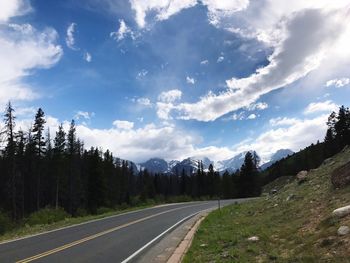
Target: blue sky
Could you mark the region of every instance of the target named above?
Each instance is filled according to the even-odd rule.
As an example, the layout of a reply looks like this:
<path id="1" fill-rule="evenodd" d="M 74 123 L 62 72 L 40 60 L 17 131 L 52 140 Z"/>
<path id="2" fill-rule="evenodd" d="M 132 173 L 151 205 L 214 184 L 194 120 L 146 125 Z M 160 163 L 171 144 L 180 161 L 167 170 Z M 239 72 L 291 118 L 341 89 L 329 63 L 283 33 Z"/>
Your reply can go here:
<path id="1" fill-rule="evenodd" d="M 349 5 L 344 1 L 318 0 L 305 2 L 297 0 L 287 6 L 278 0 L 201 0 L 156 0 L 152 1 L 130 0 L 47 1 L 41 0 L 0 0 L 0 65 L 3 70 L 0 74 L 0 106 L 4 108 L 7 101 L 12 100 L 17 112 L 17 128 L 28 129 L 37 108 L 42 107 L 47 115 L 47 125 L 53 134 L 61 121 L 66 127 L 73 117 L 77 122 L 79 135 L 87 147 L 96 146 L 112 150 L 114 155 L 140 162 L 152 157 L 161 157 L 167 159 L 181 159 L 189 156 L 208 157 L 214 160 L 227 159 L 242 151 L 255 149 L 266 162 L 277 149 L 289 148 L 295 151 L 324 137 L 326 116 L 342 104 L 349 106 L 350 88 L 350 50 Z"/>

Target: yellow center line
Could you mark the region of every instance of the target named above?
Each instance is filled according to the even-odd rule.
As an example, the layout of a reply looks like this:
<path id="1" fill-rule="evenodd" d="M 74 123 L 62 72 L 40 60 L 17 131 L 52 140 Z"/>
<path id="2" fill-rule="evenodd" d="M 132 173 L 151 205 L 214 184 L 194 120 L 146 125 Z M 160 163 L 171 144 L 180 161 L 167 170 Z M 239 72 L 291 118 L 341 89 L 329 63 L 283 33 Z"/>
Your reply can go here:
<path id="1" fill-rule="evenodd" d="M 116 227 L 112 228 L 84 238 L 61 246 L 51 250 L 38 254 L 28 258 L 17 261 L 16 263 L 24 263 L 31 262 L 40 258 L 42 258 L 69 248 L 83 243 L 110 233 L 121 229 L 140 222 L 153 218 L 160 215 L 178 210 L 198 205 L 199 204 L 194 204 L 196 205 L 191 205 L 172 209 L 167 211 L 165 211 L 136 220 Z"/>

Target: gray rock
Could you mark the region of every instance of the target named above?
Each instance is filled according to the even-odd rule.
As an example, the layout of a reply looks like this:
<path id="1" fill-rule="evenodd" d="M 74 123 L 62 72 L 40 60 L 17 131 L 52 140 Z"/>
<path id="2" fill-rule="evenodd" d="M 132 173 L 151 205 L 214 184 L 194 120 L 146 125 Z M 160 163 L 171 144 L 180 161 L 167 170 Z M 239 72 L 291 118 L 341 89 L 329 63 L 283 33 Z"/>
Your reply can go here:
<path id="1" fill-rule="evenodd" d="M 255 242 L 259 241 L 259 237 L 255 236 L 251 236 L 253 237 L 250 237 L 246 240 L 250 241 Z"/>
<path id="2" fill-rule="evenodd" d="M 308 172 L 306 171 L 300 171 L 296 176 L 298 183 L 299 184 L 300 184 L 306 181 L 307 179 Z"/>
<path id="3" fill-rule="evenodd" d="M 344 217 L 350 214 L 350 205 L 346 206 L 336 209 L 332 212 L 333 216 L 340 217 L 338 218 Z"/>
<path id="4" fill-rule="evenodd" d="M 350 232 L 350 228 L 347 226 L 340 226 L 337 232 L 339 236 L 340 235 L 341 236 L 346 235 Z"/>

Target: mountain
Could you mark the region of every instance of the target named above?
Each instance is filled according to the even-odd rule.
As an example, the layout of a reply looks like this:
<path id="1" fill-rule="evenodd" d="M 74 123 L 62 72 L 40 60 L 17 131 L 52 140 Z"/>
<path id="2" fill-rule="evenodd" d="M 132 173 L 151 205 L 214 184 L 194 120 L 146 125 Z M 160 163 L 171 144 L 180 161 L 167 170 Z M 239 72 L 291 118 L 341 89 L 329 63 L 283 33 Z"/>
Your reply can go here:
<path id="1" fill-rule="evenodd" d="M 151 173 L 165 173 L 169 171 L 169 165 L 164 159 L 158 158 L 152 158 L 147 161 L 139 164 L 140 166 L 140 170 L 144 170 L 146 169 Z"/>
<path id="2" fill-rule="evenodd" d="M 128 167 L 131 168 L 132 168 L 134 176 L 135 175 L 137 175 L 139 171 L 139 169 L 137 165 L 133 162 L 129 160 L 125 160 L 117 157 L 116 159 L 115 157 L 115 164 L 120 167 L 122 166 L 122 162 L 124 161 L 128 162 Z"/>
<path id="3" fill-rule="evenodd" d="M 294 154 L 294 152 L 289 149 L 280 149 L 272 155 L 270 161 L 260 166 L 261 170 L 265 170 L 266 169 L 276 162 L 290 155 Z"/>
<path id="4" fill-rule="evenodd" d="M 171 172 L 175 174 L 181 175 L 182 171 L 184 170 L 186 174 L 191 174 L 197 172 L 198 166 L 198 164 L 202 161 L 204 171 L 208 169 L 210 164 L 213 164 L 213 160 L 212 162 L 209 158 L 205 157 L 201 160 L 199 159 L 194 157 L 189 157 L 180 162 L 177 163 L 172 167 Z"/>
<path id="5" fill-rule="evenodd" d="M 227 171 L 231 173 L 236 171 L 236 170 L 241 168 L 241 167 L 244 162 L 245 156 L 248 151 L 245 151 L 229 159 L 222 161 L 218 161 L 215 165 L 216 170 L 220 171 L 218 172 L 223 172 Z M 257 156 L 260 161 L 260 157 L 257 154 L 256 152 L 251 150 L 250 152 L 257 155 Z"/>

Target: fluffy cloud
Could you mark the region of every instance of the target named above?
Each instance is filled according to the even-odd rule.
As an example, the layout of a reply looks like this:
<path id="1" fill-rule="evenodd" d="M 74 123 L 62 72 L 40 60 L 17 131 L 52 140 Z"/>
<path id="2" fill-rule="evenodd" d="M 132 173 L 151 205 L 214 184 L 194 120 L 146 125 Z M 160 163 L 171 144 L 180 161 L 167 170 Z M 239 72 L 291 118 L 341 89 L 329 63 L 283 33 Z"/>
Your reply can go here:
<path id="1" fill-rule="evenodd" d="M 149 98 L 139 98 L 135 100 L 137 101 L 136 102 L 140 105 L 148 107 L 151 107 L 152 105 L 152 104 Z"/>
<path id="2" fill-rule="evenodd" d="M 350 84 L 350 79 L 348 78 L 338 78 L 340 79 L 336 79 L 328 80 L 326 83 L 326 85 L 327 87 L 334 86 L 338 88 L 345 86 Z"/>
<path id="3" fill-rule="evenodd" d="M 208 65 L 209 63 L 209 61 L 207 60 L 203 60 L 199 63 L 202 65 Z"/>
<path id="4" fill-rule="evenodd" d="M 10 1 L 0 1 L 0 23 L 5 23 L 9 21 L 11 17 L 20 16 L 25 14 L 32 10 L 28 0 L 12 0 Z"/>
<path id="5" fill-rule="evenodd" d="M 224 57 L 223 56 L 219 56 L 217 60 L 217 63 L 220 63 L 224 61 Z"/>
<path id="6" fill-rule="evenodd" d="M 158 96 L 158 100 L 162 102 L 170 103 L 180 99 L 182 95 L 182 94 L 181 90 L 175 89 L 171 90 L 168 91 L 164 92 L 163 92 Z"/>
<path id="7" fill-rule="evenodd" d="M 84 60 L 88 62 L 91 62 L 92 61 L 92 57 L 90 53 L 89 52 L 85 52 L 84 55 Z"/>
<path id="8" fill-rule="evenodd" d="M 304 111 L 304 114 L 311 114 L 321 112 L 329 112 L 335 111 L 337 110 L 339 106 L 331 101 L 332 100 L 328 100 L 323 102 L 318 102 L 310 103 L 306 108 Z"/>
<path id="9" fill-rule="evenodd" d="M 113 123 L 114 126 L 118 129 L 129 130 L 133 128 L 134 127 L 134 123 L 129 121 L 121 120 L 115 120 Z"/>
<path id="10" fill-rule="evenodd" d="M 136 37 L 134 33 L 130 28 L 125 22 L 123 19 L 120 19 L 119 22 L 119 28 L 117 32 L 112 32 L 110 33 L 110 37 L 111 37 L 117 40 L 117 41 L 121 41 L 122 40 L 128 35 L 133 39 Z"/>
<path id="11" fill-rule="evenodd" d="M 280 149 L 290 149 L 294 151 L 297 151 L 309 145 L 309 144 L 318 140 L 323 141 L 327 128 L 326 123 L 328 115 L 326 114 L 312 119 L 295 119 L 281 118 L 279 122 L 280 125 L 284 119 L 284 127 L 279 127 L 267 131 L 263 133 L 250 143 L 243 144 L 235 149 L 236 152 L 240 152 L 252 149 L 256 150 L 263 160 L 267 162 L 273 153 Z"/>
<path id="12" fill-rule="evenodd" d="M 255 103 L 248 105 L 250 106 L 245 107 L 248 111 L 261 110 L 267 109 L 268 108 L 268 104 L 264 102 L 257 102 L 259 103 Z"/>
<path id="13" fill-rule="evenodd" d="M 66 43 L 67 47 L 73 50 L 78 50 L 77 46 L 76 48 L 75 45 L 75 39 L 74 35 L 77 24 L 75 23 L 71 23 L 68 27 L 66 31 Z"/>
<path id="14" fill-rule="evenodd" d="M 94 112 L 89 113 L 91 112 L 83 111 L 77 111 L 75 115 L 74 114 L 74 119 L 78 119 L 77 120 L 84 118 L 83 119 L 89 120 L 96 115 L 95 114 Z"/>
<path id="15" fill-rule="evenodd" d="M 251 114 L 246 118 L 250 120 L 258 118 L 257 117 L 257 115 L 255 114 Z"/>
<path id="16" fill-rule="evenodd" d="M 339 38 L 346 32 L 346 25 L 349 19 L 347 15 L 348 9 L 335 10 L 327 11 L 319 9 L 306 9 L 286 17 L 276 26 L 276 30 L 279 31 L 280 40 L 276 42 L 274 51 L 268 59 L 270 63 L 266 66 L 259 69 L 255 73 L 248 77 L 239 79 L 233 78 L 227 81 L 228 90 L 217 95 L 210 93 L 194 103 L 184 103 L 180 104 L 175 107 L 178 111 L 181 119 L 194 119 L 202 121 L 212 121 L 227 113 L 246 106 L 254 102 L 261 96 L 274 90 L 288 85 L 304 77 L 312 71 L 318 68 L 322 60 L 327 55 L 328 49 L 337 48 Z"/>
<path id="17" fill-rule="evenodd" d="M 188 76 L 186 78 L 186 82 L 189 84 L 193 84 L 191 85 L 195 84 L 196 80 L 195 79 Z"/>
<path id="18" fill-rule="evenodd" d="M 29 24 L 10 24 L 7 26 L 3 25 L 0 29 L 0 104 L 1 104 L 10 100 L 30 100 L 35 98 L 39 95 L 33 91 L 31 87 L 23 82 L 23 77 L 33 74 L 33 70 L 39 68 L 49 68 L 59 61 L 63 53 L 61 47 L 56 44 L 58 36 L 57 32 L 51 28 L 47 28 L 42 31 L 39 31 Z"/>
<path id="19" fill-rule="evenodd" d="M 289 126 L 294 125 L 299 122 L 299 120 L 295 118 L 279 117 L 271 119 L 270 118 L 269 122 L 271 126 Z"/>

